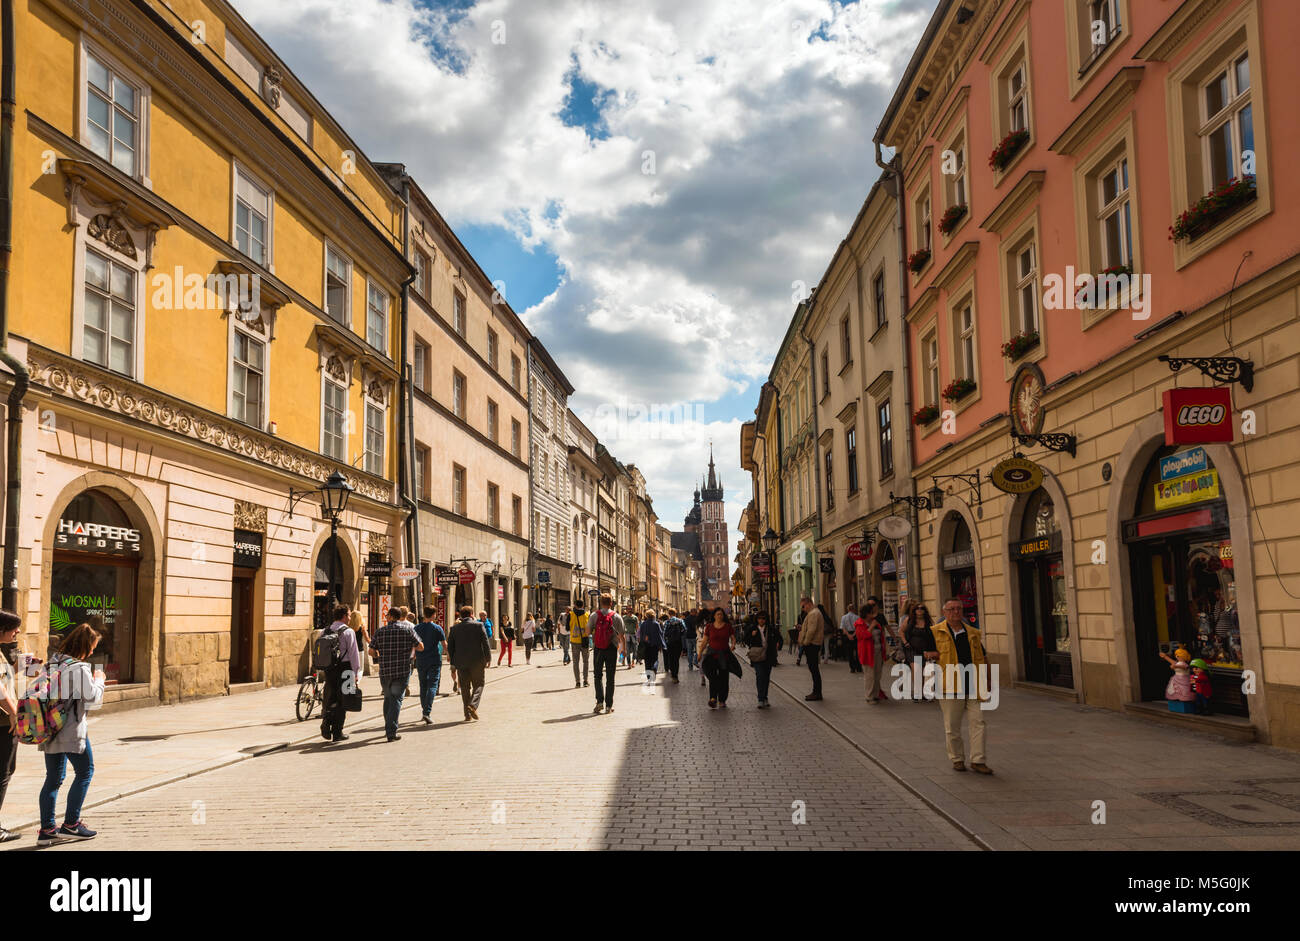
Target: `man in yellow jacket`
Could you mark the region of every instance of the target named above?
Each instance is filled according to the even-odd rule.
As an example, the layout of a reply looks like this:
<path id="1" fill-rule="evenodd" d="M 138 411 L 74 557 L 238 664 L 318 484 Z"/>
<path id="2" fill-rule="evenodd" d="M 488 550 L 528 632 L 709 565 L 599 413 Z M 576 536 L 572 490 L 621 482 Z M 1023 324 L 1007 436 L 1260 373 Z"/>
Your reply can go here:
<path id="1" fill-rule="evenodd" d="M 568 614 L 569 643 L 575 679 L 575 688 L 588 687 L 591 651 L 590 632 L 588 628 L 589 614 L 585 611 L 583 603 L 580 598 Z M 581 675 L 578 667 L 581 659 Z"/>
<path id="2" fill-rule="evenodd" d="M 962 621 L 963 608 L 961 602 L 954 599 L 942 606 L 945 619 L 932 626 L 936 650 L 926 653 L 926 658 L 935 661 L 940 672 L 941 690 L 940 704 L 943 716 L 948 755 L 955 771 L 965 771 L 962 717 L 969 716 L 971 770 L 984 774 L 994 773 L 985 763 L 985 725 L 983 711 L 980 707 L 980 688 L 991 682 L 980 630 Z"/>

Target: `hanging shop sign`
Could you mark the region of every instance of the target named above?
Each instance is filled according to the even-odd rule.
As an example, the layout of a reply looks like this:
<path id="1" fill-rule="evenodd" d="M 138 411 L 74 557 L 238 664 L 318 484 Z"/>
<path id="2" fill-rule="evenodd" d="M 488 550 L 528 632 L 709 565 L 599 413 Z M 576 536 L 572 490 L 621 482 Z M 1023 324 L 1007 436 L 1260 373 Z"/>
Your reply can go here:
<path id="1" fill-rule="evenodd" d="M 549 570 L 539 570 L 537 573 L 537 581 L 542 584 L 550 583 L 551 579 L 551 574 Z"/>
<path id="2" fill-rule="evenodd" d="M 1162 394 L 1165 429 L 1165 441 L 1167 445 L 1231 442 L 1233 437 L 1231 389 L 1223 387 L 1179 388 L 1167 390 Z"/>
<path id="3" fill-rule="evenodd" d="M 384 594 L 378 595 L 379 619 L 380 624 L 386 623 L 388 619 L 388 613 L 391 607 L 392 595 Z"/>
<path id="4" fill-rule="evenodd" d="M 457 570 L 448 568 L 441 568 L 437 571 L 436 578 L 436 582 L 438 586 L 454 586 L 460 584 L 460 575 Z"/>
<path id="5" fill-rule="evenodd" d="M 391 560 L 384 560 L 371 558 L 364 564 L 364 576 L 371 577 L 389 578 L 392 574 L 392 564 Z"/>
<path id="6" fill-rule="evenodd" d="M 234 529 L 233 534 L 233 564 L 237 566 L 256 569 L 261 567 L 263 559 L 263 533 L 239 529 Z"/>
<path id="7" fill-rule="evenodd" d="M 900 540 L 904 538 L 911 532 L 912 526 L 909 520 L 900 516 L 893 515 L 882 518 L 877 525 L 878 532 L 889 540 Z"/>
<path id="8" fill-rule="evenodd" d="M 59 520 L 54 543 L 58 548 L 118 556 L 136 556 L 140 553 L 141 537 L 139 530 L 132 528 L 63 518 Z"/>
<path id="9" fill-rule="evenodd" d="M 818 560 L 819 564 L 819 571 L 822 573 L 826 573 L 833 574 L 835 571 L 835 564 L 834 559 L 828 558 L 823 558 Z"/>
<path id="10" fill-rule="evenodd" d="M 504 600 L 505 596 L 504 585 L 498 585 L 496 594 L 497 600 Z"/>
<path id="11" fill-rule="evenodd" d="M 1009 412 L 1012 433 L 1021 436 L 1035 436 L 1042 432 L 1045 414 L 1042 402 L 1046 389 L 1045 379 L 1041 370 L 1034 362 L 1020 365 L 1013 378 L 1010 391 Z"/>
<path id="12" fill-rule="evenodd" d="M 1041 485 L 1043 477 L 1042 468 L 1034 462 L 1025 458 L 1013 457 L 999 462 L 990 472 L 989 477 L 994 486 L 1006 493 L 1019 494 L 1031 492 Z"/>
<path id="13" fill-rule="evenodd" d="M 458 573 L 458 583 L 464 585 L 471 584 L 475 581 L 475 573 L 471 570 L 467 568 L 461 568 Z"/>
<path id="14" fill-rule="evenodd" d="M 966 549 L 946 555 L 942 558 L 942 569 L 947 571 L 974 566 L 974 556 L 973 549 Z"/>
<path id="15" fill-rule="evenodd" d="M 751 567 L 755 575 L 761 577 L 766 578 L 771 575 L 771 559 L 769 554 L 765 552 L 757 552 L 752 556 L 751 563 Z"/>
<path id="16" fill-rule="evenodd" d="M 872 551 L 872 547 L 861 542 L 855 542 L 848 545 L 847 552 L 849 558 L 855 561 L 862 561 L 870 558 Z"/>
<path id="17" fill-rule="evenodd" d="M 1166 509 L 1219 498 L 1221 493 L 1217 471 L 1213 469 L 1203 471 L 1156 482 L 1154 506 L 1157 511 Z"/>
<path id="18" fill-rule="evenodd" d="M 412 566 L 400 567 L 393 572 L 393 577 L 400 580 L 411 580 L 417 578 L 420 574 L 420 569 Z"/>

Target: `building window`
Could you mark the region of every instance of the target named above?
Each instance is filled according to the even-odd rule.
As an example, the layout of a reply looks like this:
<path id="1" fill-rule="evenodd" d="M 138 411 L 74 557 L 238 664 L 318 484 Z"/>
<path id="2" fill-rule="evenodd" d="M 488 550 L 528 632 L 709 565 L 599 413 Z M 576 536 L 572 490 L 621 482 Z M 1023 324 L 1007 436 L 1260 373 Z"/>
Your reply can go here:
<path id="1" fill-rule="evenodd" d="M 826 508 L 829 510 L 834 508 L 833 464 L 833 452 L 832 448 L 828 447 L 825 456 L 825 464 Z"/>
<path id="2" fill-rule="evenodd" d="M 858 491 L 858 465 L 856 451 L 856 428 L 851 428 L 846 431 L 846 456 L 848 480 L 848 491 L 851 496 Z"/>
<path id="3" fill-rule="evenodd" d="M 521 455 L 521 444 L 522 430 L 521 423 L 517 420 L 511 419 L 511 454 L 518 459 Z"/>
<path id="4" fill-rule="evenodd" d="M 234 329 L 232 344 L 232 387 L 231 418 L 261 429 L 263 425 L 263 403 L 265 376 L 265 343 L 238 329 Z"/>
<path id="5" fill-rule="evenodd" d="M 413 265 L 416 273 L 414 283 L 416 291 L 423 297 L 428 298 L 430 291 L 430 279 L 431 261 L 428 255 L 417 248 L 413 253 Z"/>
<path id="6" fill-rule="evenodd" d="M 499 416 L 497 403 L 489 398 L 487 404 L 487 413 L 488 435 L 489 439 L 495 444 L 499 443 L 498 428 L 498 420 Z"/>
<path id="7" fill-rule="evenodd" d="M 520 358 L 516 355 L 512 354 L 511 359 L 511 382 L 512 386 L 516 391 L 520 391 L 521 385 L 521 363 Z"/>
<path id="8" fill-rule="evenodd" d="M 237 164 L 235 170 L 234 245 L 243 254 L 264 267 L 270 268 L 272 261 L 270 247 L 271 239 L 272 193 L 248 176 Z"/>
<path id="9" fill-rule="evenodd" d="M 932 251 L 932 211 L 930 194 L 928 188 L 917 201 L 917 227 L 916 246 L 918 250 Z"/>
<path id="10" fill-rule="evenodd" d="M 499 528 L 499 489 L 496 484 L 489 482 L 487 486 L 487 524 L 493 528 Z"/>
<path id="11" fill-rule="evenodd" d="M 326 254 L 325 308 L 326 314 L 339 323 L 346 326 L 350 324 L 350 295 L 352 262 L 327 243 L 325 250 Z"/>
<path id="12" fill-rule="evenodd" d="M 924 388 L 924 404 L 938 406 L 940 378 L 939 373 L 939 356 L 937 335 L 932 331 L 922 341 Z"/>
<path id="13" fill-rule="evenodd" d="M 885 300 L 885 274 L 881 271 L 873 278 L 873 288 L 876 329 L 883 327 L 887 321 L 887 312 Z"/>
<path id="14" fill-rule="evenodd" d="M 466 471 L 464 467 L 453 464 L 453 470 L 452 489 L 453 513 L 460 516 L 466 516 Z"/>
<path id="15" fill-rule="evenodd" d="M 878 416 L 879 447 L 881 471 L 881 479 L 885 478 L 893 474 L 892 427 L 891 404 L 889 399 L 884 399 L 877 407 Z"/>
<path id="16" fill-rule="evenodd" d="M 489 364 L 494 371 L 498 368 L 499 346 L 498 336 L 496 332 L 489 328 L 488 333 L 488 342 L 487 347 Z"/>
<path id="17" fill-rule="evenodd" d="M 455 416 L 463 421 L 466 417 L 466 377 L 457 371 L 453 371 L 453 412 Z"/>
<path id="18" fill-rule="evenodd" d="M 1027 62 L 1021 60 L 1011 71 L 1006 80 L 1007 111 L 1009 132 L 1015 132 L 1029 129 Z"/>
<path id="19" fill-rule="evenodd" d="M 512 498 L 512 533 L 517 536 L 522 535 L 522 498 L 515 494 Z"/>
<path id="20" fill-rule="evenodd" d="M 830 391 L 829 382 L 829 355 L 827 349 L 823 349 L 821 357 L 822 389 L 822 393 L 823 397 L 828 396 Z"/>
<path id="21" fill-rule="evenodd" d="M 465 337 L 466 331 L 465 296 L 456 291 L 453 296 L 453 328 L 461 337 Z"/>
<path id="22" fill-rule="evenodd" d="M 345 386 L 326 378 L 323 382 L 322 453 L 335 460 L 346 461 L 346 441 L 345 436 L 347 408 L 346 404 L 347 390 Z"/>
<path id="23" fill-rule="evenodd" d="M 135 371 L 137 280 L 137 271 L 87 248 L 85 254 L 84 291 L 84 314 L 82 332 L 82 359 L 132 377 Z"/>
<path id="24" fill-rule="evenodd" d="M 973 314 L 973 303 L 971 297 L 966 297 L 957 307 L 954 325 L 956 330 L 956 377 L 976 380 L 975 321 Z"/>
<path id="25" fill-rule="evenodd" d="M 431 365 L 431 346 L 418 338 L 413 342 L 413 383 L 416 389 L 424 392 L 428 392 L 430 384 L 429 370 Z"/>
<path id="26" fill-rule="evenodd" d="M 1097 221 L 1099 225 L 1103 264 L 1107 268 L 1132 264 L 1132 226 L 1128 163 L 1127 156 L 1121 156 L 1115 162 L 1104 168 L 1097 179 L 1098 197 Z"/>
<path id="27" fill-rule="evenodd" d="M 387 293 L 372 282 L 368 282 L 367 301 L 367 343 L 386 354 L 388 350 L 388 321 L 389 299 Z"/>
<path id="28" fill-rule="evenodd" d="M 852 360 L 851 330 L 850 319 L 846 314 L 842 319 L 840 325 L 840 336 L 842 351 L 842 366 L 847 366 Z"/>
<path id="29" fill-rule="evenodd" d="M 1121 28 L 1119 0 L 1089 0 L 1089 39 L 1093 56 L 1099 55 L 1119 33 Z"/>
<path id="30" fill-rule="evenodd" d="M 365 472 L 378 476 L 383 476 L 384 464 L 385 408 L 368 401 L 365 405 L 364 462 Z"/>
<path id="31" fill-rule="evenodd" d="M 1198 134 L 1201 139 L 1206 171 L 1205 182 L 1207 192 L 1242 174 L 1243 152 L 1255 150 L 1252 114 L 1249 56 L 1243 51 L 1225 66 L 1210 77 L 1201 90 L 1201 125 Z"/>
<path id="32" fill-rule="evenodd" d="M 1013 325 L 1015 332 L 1026 333 L 1038 330 L 1038 313 L 1037 308 L 1039 288 L 1034 244 L 1031 235 L 1013 251 L 1012 262 L 1015 288 L 1013 311 L 1018 319 Z"/>
<path id="33" fill-rule="evenodd" d="M 86 53 L 86 113 L 85 142 L 90 150 L 110 163 L 117 169 L 131 177 L 141 177 L 140 149 L 142 102 L 141 91 L 95 55 Z"/>
<path id="34" fill-rule="evenodd" d="M 430 501 L 430 494 L 428 474 L 431 454 L 429 447 L 417 443 L 415 451 L 415 492 L 418 500 Z"/>

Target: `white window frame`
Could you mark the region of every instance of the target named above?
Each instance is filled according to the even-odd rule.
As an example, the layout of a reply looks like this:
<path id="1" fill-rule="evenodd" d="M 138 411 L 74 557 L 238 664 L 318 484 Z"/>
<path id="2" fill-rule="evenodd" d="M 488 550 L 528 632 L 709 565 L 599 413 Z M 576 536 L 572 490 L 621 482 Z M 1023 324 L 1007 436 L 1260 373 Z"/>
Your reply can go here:
<path id="1" fill-rule="evenodd" d="M 922 336 L 921 345 L 923 361 L 923 401 L 925 405 L 941 406 L 940 399 L 941 384 L 940 365 L 940 357 L 938 343 L 938 330 L 932 326 Z"/>
<path id="2" fill-rule="evenodd" d="M 432 455 L 431 448 L 417 441 L 415 445 L 414 462 L 415 489 L 416 499 L 428 502 L 430 497 L 428 473 Z"/>
<path id="3" fill-rule="evenodd" d="M 463 373 L 453 369 L 452 382 L 453 386 L 452 393 L 452 408 L 453 416 L 462 421 L 468 422 L 468 384 L 467 379 Z M 457 403 L 457 396 L 458 386 L 460 391 L 459 407 Z"/>
<path id="4" fill-rule="evenodd" d="M 269 421 L 270 409 L 269 404 L 271 337 L 273 335 L 271 325 L 271 314 L 265 310 L 262 316 L 264 321 L 268 326 L 267 335 L 260 334 L 244 325 L 237 316 L 227 315 L 228 323 L 228 373 L 227 380 L 228 392 L 227 417 L 264 431 Z M 237 369 L 235 358 L 236 337 L 240 335 L 261 344 L 263 349 L 261 404 L 261 412 L 256 422 L 249 422 L 238 418 L 235 413 L 235 378 Z"/>
<path id="5" fill-rule="evenodd" d="M 350 329 L 352 324 L 352 300 L 354 267 L 350 257 L 330 241 L 326 240 L 323 247 L 322 298 L 322 308 L 328 318 Z M 329 256 L 332 252 L 345 262 L 347 276 L 344 293 L 345 307 L 343 319 L 339 320 L 330 315 L 328 304 L 329 268 Z"/>
<path id="6" fill-rule="evenodd" d="M 1253 100 L 1257 63 L 1251 61 L 1248 43 L 1242 43 L 1230 54 L 1226 56 L 1223 68 L 1217 69 L 1197 86 L 1199 125 L 1196 132 L 1202 156 L 1204 191 L 1208 194 L 1217 184 L 1213 178 L 1211 135 L 1231 124 L 1232 146 L 1229 151 L 1231 162 L 1227 178 L 1241 177 L 1241 163 L 1245 142 L 1241 130 L 1241 112 L 1249 106 L 1252 113 L 1252 135 L 1255 135 L 1254 124 L 1257 118 Z M 1218 77 L 1226 74 L 1228 84 L 1228 96 L 1222 108 L 1212 116 L 1208 114 L 1207 90 Z M 1237 65 L 1244 57 L 1247 61 L 1250 84 L 1244 93 L 1238 86 Z"/>
<path id="7" fill-rule="evenodd" d="M 413 338 L 412 349 L 412 379 L 414 387 L 418 390 L 428 394 L 429 388 L 429 372 L 431 364 L 432 347 L 417 335 Z"/>
<path id="8" fill-rule="evenodd" d="M 496 331 L 489 327 L 487 331 L 487 359 L 490 366 L 495 372 L 498 369 L 500 357 L 500 343 L 499 336 Z"/>
<path id="9" fill-rule="evenodd" d="M 362 466 L 366 473 L 381 477 L 385 477 L 386 459 L 388 443 L 388 413 L 387 406 L 384 402 L 371 398 L 367 392 L 362 397 Z M 380 419 L 379 436 L 380 449 L 377 455 L 379 470 L 371 470 L 371 458 L 375 453 L 370 446 L 370 425 L 369 421 L 372 411 L 377 411 Z"/>
<path id="10" fill-rule="evenodd" d="M 348 454 L 350 439 L 350 432 L 348 414 L 350 379 L 341 382 L 331 377 L 326 369 L 322 369 L 321 392 L 321 412 L 320 453 L 327 458 L 349 464 Z M 328 407 L 327 386 L 343 391 L 343 407 L 341 423 L 341 444 L 342 454 L 338 455 L 331 454 L 326 446 L 327 434 L 327 425 L 326 418 Z"/>
<path id="11" fill-rule="evenodd" d="M 452 323 L 453 331 L 463 338 L 467 337 L 468 328 L 467 323 L 467 296 L 458 290 L 453 290 L 452 306 L 453 306 Z"/>
<path id="12" fill-rule="evenodd" d="M 110 54 L 100 45 L 83 33 L 79 35 L 78 54 L 78 107 L 77 140 L 90 150 L 86 127 L 89 119 L 88 96 L 89 73 L 87 56 L 92 55 L 120 79 L 135 90 L 139 101 L 136 148 L 137 164 L 134 174 L 124 174 L 140 182 L 147 188 L 152 189 L 152 182 L 150 178 L 150 135 L 151 87 L 139 74 L 123 65 L 122 61 Z M 121 172 L 108 160 L 104 161 L 117 172 Z"/>
<path id="13" fill-rule="evenodd" d="M 1006 84 L 1007 128 L 1009 134 L 1024 130 L 1029 131 L 1029 78 L 1027 57 L 1021 56 L 1015 66 L 1007 74 L 1005 80 Z M 1022 75 L 1020 88 L 1016 91 L 1014 84 L 1017 74 Z M 1017 122 L 1018 112 L 1023 115 L 1019 126 Z"/>
<path id="14" fill-rule="evenodd" d="M 1132 205 L 1131 191 L 1132 179 L 1127 150 L 1123 150 L 1112 160 L 1095 170 L 1095 182 L 1097 189 L 1097 210 L 1095 218 L 1101 252 L 1101 268 L 1133 264 Z M 1107 235 L 1108 220 L 1116 216 L 1121 216 L 1119 223 L 1122 237 L 1120 247 L 1121 259 L 1109 258 L 1110 251 Z M 1113 173 L 1121 183 L 1114 198 L 1105 202 L 1105 182 Z"/>
<path id="15" fill-rule="evenodd" d="M 1013 293 L 1013 312 L 1017 321 L 1011 325 L 1014 335 L 1035 331 L 1042 335 L 1042 324 L 1039 300 L 1041 296 L 1041 283 L 1038 276 L 1039 269 L 1037 245 L 1035 236 L 1032 232 L 1017 244 L 1011 253 L 1014 278 Z M 1028 272 L 1022 269 L 1021 261 L 1026 251 L 1029 253 L 1030 265 Z M 1026 317 L 1025 300 L 1028 295 L 1033 308 L 1030 316 Z M 1032 290 L 1025 291 L 1032 286 Z"/>
<path id="16" fill-rule="evenodd" d="M 267 198 L 267 208 L 265 249 L 266 259 L 259 259 L 249 256 L 253 262 L 271 272 L 275 272 L 274 259 L 274 225 L 276 200 L 274 189 L 268 186 L 255 174 L 237 160 L 232 160 L 231 221 L 231 231 L 230 244 L 238 250 L 238 229 L 239 181 L 242 177 L 255 188 L 265 193 Z"/>
<path id="17" fill-rule="evenodd" d="M 83 195 L 74 204 L 76 223 L 74 248 L 74 289 L 72 299 L 72 330 L 70 348 L 74 358 L 84 361 L 85 293 L 86 251 L 91 250 L 135 272 L 135 302 L 132 370 L 129 377 L 139 382 L 144 382 L 145 362 L 146 315 L 148 295 L 144 247 L 147 236 L 123 220 L 123 224 L 136 249 L 136 259 L 132 259 L 112 249 L 104 242 L 90 238 L 87 233 L 88 223 L 100 212 L 86 204 Z M 116 373 L 106 365 L 100 367 Z"/>
<path id="18" fill-rule="evenodd" d="M 412 261 L 416 271 L 416 277 L 414 283 L 417 292 L 421 297 L 428 298 L 430 290 L 432 261 L 429 254 L 418 248 L 414 248 Z"/>
<path id="19" fill-rule="evenodd" d="M 387 291 L 372 278 L 367 277 L 366 310 L 366 342 L 381 351 L 386 357 L 389 353 L 389 330 L 391 307 L 391 298 Z M 378 345 L 371 339 L 372 327 L 372 318 L 375 314 L 375 309 L 372 303 L 372 292 L 376 292 L 383 299 L 382 312 L 382 345 Z"/>
<path id="20" fill-rule="evenodd" d="M 453 463 L 451 479 L 451 509 L 454 514 L 468 519 L 468 473 L 466 467 Z M 460 486 L 457 485 L 457 470 L 460 470 Z"/>

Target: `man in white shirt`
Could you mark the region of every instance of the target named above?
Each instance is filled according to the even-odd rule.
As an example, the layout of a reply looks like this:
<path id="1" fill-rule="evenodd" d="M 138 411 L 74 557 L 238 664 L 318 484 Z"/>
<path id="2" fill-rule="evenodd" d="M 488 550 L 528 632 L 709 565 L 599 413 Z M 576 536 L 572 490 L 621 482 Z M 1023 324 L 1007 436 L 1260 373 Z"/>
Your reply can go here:
<path id="1" fill-rule="evenodd" d="M 855 624 L 859 616 L 858 613 L 849 608 L 842 617 L 839 626 L 841 633 L 845 635 L 847 640 L 848 656 L 851 673 L 859 673 L 863 671 L 857 655 L 857 645 L 855 635 Z"/>

